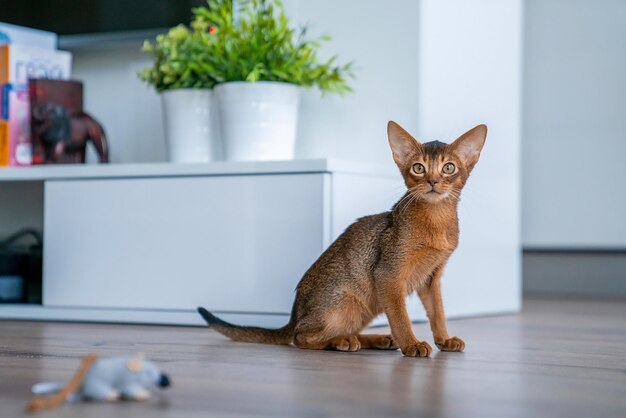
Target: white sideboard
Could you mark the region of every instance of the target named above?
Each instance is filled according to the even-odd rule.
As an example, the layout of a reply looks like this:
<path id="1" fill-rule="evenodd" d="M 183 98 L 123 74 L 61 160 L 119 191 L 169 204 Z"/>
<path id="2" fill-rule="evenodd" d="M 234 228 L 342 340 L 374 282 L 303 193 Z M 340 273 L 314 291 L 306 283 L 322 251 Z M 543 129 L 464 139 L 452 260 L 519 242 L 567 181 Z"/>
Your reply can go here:
<path id="1" fill-rule="evenodd" d="M 195 309 L 199 304 L 234 322 L 278 327 L 287 321 L 298 280 L 315 259 L 357 217 L 388 210 L 404 192 L 402 181 L 394 166 L 382 167 L 324 159 L 275 162 L 220 162 L 199 165 L 159 164 L 42 167 L 0 170 L 0 197 L 5 197 L 0 213 L 12 226 L 42 217 L 44 238 L 43 305 L 0 305 L 0 318 L 154 323 L 202 325 Z M 487 213 L 471 202 L 461 208 L 461 244 L 448 266 L 444 281 L 445 302 L 451 317 L 516 311 L 520 308 L 519 231 L 515 212 Z M 409 301 L 413 320 L 426 319 L 415 295 Z M 31 203 L 28 210 L 17 210 L 21 197 Z M 496 195 L 494 208 L 506 206 Z"/>

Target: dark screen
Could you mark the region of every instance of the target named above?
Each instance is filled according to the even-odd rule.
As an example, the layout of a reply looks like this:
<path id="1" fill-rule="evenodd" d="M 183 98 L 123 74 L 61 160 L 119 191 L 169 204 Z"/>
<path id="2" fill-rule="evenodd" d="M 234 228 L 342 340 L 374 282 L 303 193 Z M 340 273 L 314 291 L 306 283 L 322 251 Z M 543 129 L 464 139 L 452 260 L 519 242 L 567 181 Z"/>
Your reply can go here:
<path id="1" fill-rule="evenodd" d="M 0 0 L 0 21 L 55 32 L 61 34 L 75 34 L 124 31 L 168 27 L 181 23 L 189 23 L 191 16 L 191 8 L 206 4 L 206 0 Z"/>

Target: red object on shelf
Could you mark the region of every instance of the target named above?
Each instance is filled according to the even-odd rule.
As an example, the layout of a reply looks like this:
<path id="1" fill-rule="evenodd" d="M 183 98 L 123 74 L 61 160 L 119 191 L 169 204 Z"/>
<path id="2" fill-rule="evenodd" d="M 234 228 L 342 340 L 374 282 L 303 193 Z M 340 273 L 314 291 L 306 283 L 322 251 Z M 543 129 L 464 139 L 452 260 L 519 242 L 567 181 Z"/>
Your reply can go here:
<path id="1" fill-rule="evenodd" d="M 43 79 L 29 79 L 29 91 L 31 110 L 31 128 L 33 148 L 33 164 L 64 163 L 84 163 L 87 143 L 92 142 L 96 149 L 100 162 L 108 162 L 108 147 L 103 127 L 92 117 L 83 111 L 83 86 L 81 82 L 75 81 Z"/>

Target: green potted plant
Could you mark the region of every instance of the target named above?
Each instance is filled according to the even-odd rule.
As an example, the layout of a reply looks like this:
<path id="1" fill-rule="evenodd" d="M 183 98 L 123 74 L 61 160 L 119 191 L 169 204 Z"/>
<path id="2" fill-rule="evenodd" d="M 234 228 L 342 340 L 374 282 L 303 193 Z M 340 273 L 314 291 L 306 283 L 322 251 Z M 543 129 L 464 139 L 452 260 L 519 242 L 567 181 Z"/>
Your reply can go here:
<path id="1" fill-rule="evenodd" d="M 280 0 L 239 0 L 237 14 L 233 14 L 233 4 L 231 0 L 207 0 L 207 6 L 195 8 L 192 24 L 193 31 L 201 34 L 207 48 L 197 65 L 204 69 L 216 84 L 214 89 L 219 109 L 222 137 L 226 159 L 233 160 L 260 160 L 293 159 L 294 153 L 300 88 L 316 87 L 327 93 L 343 93 L 351 91 L 346 79 L 352 76 L 351 64 L 335 65 L 335 57 L 325 60 L 319 59 L 317 52 L 322 42 L 327 41 L 328 37 L 313 40 L 306 37 L 306 27 L 298 30 L 290 27 Z"/>
<path id="2" fill-rule="evenodd" d="M 139 73 L 140 78 L 153 86 L 161 96 L 169 162 L 207 162 L 214 159 L 214 144 L 211 137 L 211 116 L 212 88 L 217 82 L 202 63 L 206 61 L 208 50 L 207 34 L 180 25 L 170 29 L 167 33 L 156 36 L 155 42 L 145 41 L 142 49 L 153 56 L 153 64 Z"/>

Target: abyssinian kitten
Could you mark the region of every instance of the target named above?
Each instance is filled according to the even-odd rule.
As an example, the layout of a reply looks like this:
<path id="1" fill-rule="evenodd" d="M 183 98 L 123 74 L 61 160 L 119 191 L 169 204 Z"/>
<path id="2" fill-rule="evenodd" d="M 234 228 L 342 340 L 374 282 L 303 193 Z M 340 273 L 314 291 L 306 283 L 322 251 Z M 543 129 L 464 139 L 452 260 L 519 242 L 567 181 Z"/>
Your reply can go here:
<path id="1" fill-rule="evenodd" d="M 462 339 L 448 335 L 441 294 L 441 278 L 446 262 L 457 246 L 459 236 L 457 208 L 461 191 L 478 160 L 488 132 L 485 125 L 477 125 L 450 144 L 435 141 L 422 144 L 392 120 L 388 125 L 388 138 L 395 162 L 400 170 L 408 190 L 389 212 L 363 217 L 348 227 L 306 272 L 298 285 L 290 319 L 287 325 L 279 329 L 237 326 L 223 321 L 202 308 L 197 308 L 210 327 L 235 341 L 294 345 L 307 349 L 334 349 L 342 351 L 356 351 L 363 348 L 384 349 L 400 349 L 405 356 L 428 357 L 432 351 L 431 346 L 414 335 L 406 307 L 406 296 L 416 291 L 426 310 L 436 346 L 442 351 L 462 351 L 466 345 Z M 387 315 L 392 335 L 376 335 L 359 333 L 382 311 Z"/>

